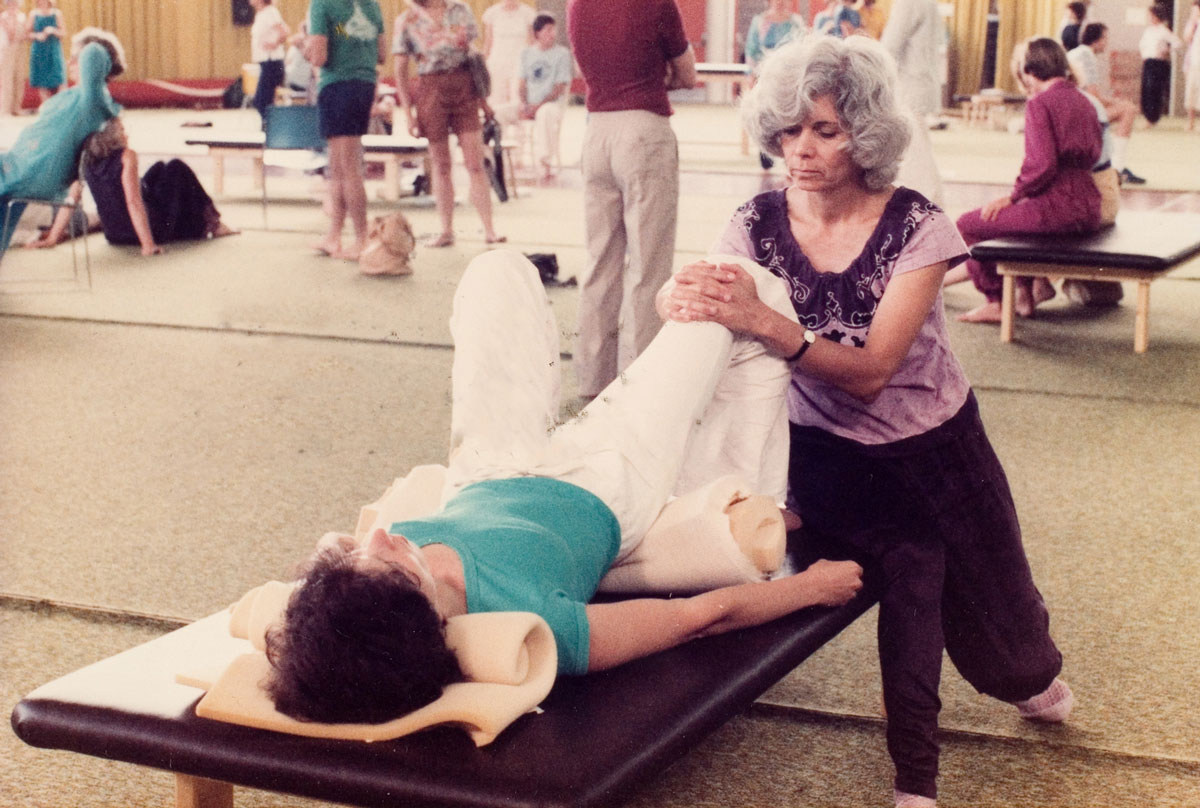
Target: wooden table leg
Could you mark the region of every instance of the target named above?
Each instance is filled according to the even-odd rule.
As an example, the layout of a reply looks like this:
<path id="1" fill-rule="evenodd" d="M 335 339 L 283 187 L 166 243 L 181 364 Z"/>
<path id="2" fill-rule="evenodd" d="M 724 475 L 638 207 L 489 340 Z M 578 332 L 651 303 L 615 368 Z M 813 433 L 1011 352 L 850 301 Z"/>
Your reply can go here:
<path id="1" fill-rule="evenodd" d="M 214 193 L 221 196 L 224 192 L 224 154 L 213 154 L 212 156 L 214 169 L 213 182 Z"/>
<path id="2" fill-rule="evenodd" d="M 393 201 L 398 200 L 400 195 L 400 158 L 396 155 L 388 155 L 384 162 L 384 180 L 383 193 L 386 200 Z"/>
<path id="3" fill-rule="evenodd" d="M 1002 281 L 1001 317 L 1000 326 L 1000 336 L 1001 342 L 1008 343 L 1013 341 L 1014 321 L 1015 277 L 1011 275 L 1004 275 Z"/>
<path id="4" fill-rule="evenodd" d="M 176 808 L 233 808 L 233 784 L 177 773 L 176 778 Z"/>
<path id="5" fill-rule="evenodd" d="M 1134 347 L 1135 353 L 1145 353 L 1148 347 L 1148 328 L 1150 293 L 1150 281 L 1145 281 L 1138 282 L 1136 311 L 1135 318 L 1135 334 Z"/>

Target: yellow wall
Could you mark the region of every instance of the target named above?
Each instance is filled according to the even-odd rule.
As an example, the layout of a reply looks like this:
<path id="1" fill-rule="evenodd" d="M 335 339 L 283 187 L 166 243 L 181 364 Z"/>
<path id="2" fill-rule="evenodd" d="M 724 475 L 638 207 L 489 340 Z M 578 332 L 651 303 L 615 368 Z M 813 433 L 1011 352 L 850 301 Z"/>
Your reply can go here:
<path id="1" fill-rule="evenodd" d="M 231 0 L 58 0 L 58 6 L 64 13 L 69 35 L 84 26 L 92 25 L 116 32 L 126 50 L 129 68 L 125 78 L 227 78 L 231 80 L 240 74 L 242 64 L 250 59 L 249 26 L 233 26 Z M 309 0 L 274 0 L 287 23 L 295 28 L 304 17 Z M 394 17 L 408 4 L 403 0 L 379 0 L 389 37 Z M 493 0 L 466 0 L 478 17 Z"/>
<path id="2" fill-rule="evenodd" d="M 116 32 L 126 47 L 129 64 L 127 78 L 234 78 L 241 74 L 241 65 L 249 59 L 249 27 L 232 25 L 231 0 L 57 0 L 64 14 L 69 32 L 91 24 Z M 997 0 L 1000 23 L 997 59 L 997 84 L 1011 89 L 1007 66 L 1012 46 L 1018 40 L 1039 33 L 1050 33 L 1065 5 L 1065 0 Z M 953 93 L 975 92 L 978 88 L 988 0 L 954 0 L 955 14 L 951 27 L 957 73 L 951 80 Z M 295 28 L 304 16 L 309 0 L 274 0 L 286 21 Z M 379 0 L 389 37 L 394 17 L 407 5 L 407 0 Z M 466 0 L 478 17 L 494 0 Z"/>

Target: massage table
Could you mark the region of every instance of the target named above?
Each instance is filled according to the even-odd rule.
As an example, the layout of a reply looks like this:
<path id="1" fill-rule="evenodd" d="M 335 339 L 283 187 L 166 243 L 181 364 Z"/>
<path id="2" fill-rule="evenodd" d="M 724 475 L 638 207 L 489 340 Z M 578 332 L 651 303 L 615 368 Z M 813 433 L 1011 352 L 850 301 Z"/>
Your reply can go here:
<path id="1" fill-rule="evenodd" d="M 1055 276 L 1067 279 L 1108 281 L 1132 281 L 1137 283 L 1134 346 L 1135 353 L 1143 353 L 1148 349 L 1150 284 L 1200 254 L 1200 215 L 1188 213 L 1168 213 L 1144 211 L 1120 211 L 1114 225 L 1095 233 L 1078 235 L 1042 235 L 999 238 L 981 242 L 971 247 L 971 255 L 978 260 L 995 262 L 1003 279 L 1000 338 L 1002 342 L 1012 342 L 1014 334 L 1015 277 Z"/>
<path id="2" fill-rule="evenodd" d="M 224 161 L 226 157 L 250 157 L 253 164 L 254 189 L 260 189 L 263 181 L 263 148 L 264 136 L 262 132 L 226 132 L 192 136 L 185 140 L 186 145 L 205 146 L 208 154 L 213 160 L 213 190 L 215 195 L 224 194 Z M 400 168 L 403 161 L 426 161 L 428 157 L 428 142 L 423 138 L 416 138 L 406 135 L 366 135 L 362 137 L 364 161 L 383 163 L 384 173 L 383 195 L 388 201 L 400 199 Z"/>
<path id="3" fill-rule="evenodd" d="M 699 640 L 610 670 L 581 677 L 559 677 L 539 712 L 521 716 L 489 745 L 477 748 L 463 730 L 443 725 L 392 741 L 371 743 L 311 739 L 199 718 L 193 710 L 201 692 L 174 682 L 180 661 L 202 652 L 205 645 L 227 639 L 228 614 L 221 612 L 42 686 L 15 705 L 11 722 L 17 737 L 36 747 L 71 751 L 175 772 L 177 805 L 189 808 L 230 808 L 233 784 L 359 806 L 421 805 L 467 807 L 544 808 L 617 804 L 735 715 L 871 607 L 877 598 L 871 579 L 854 600 L 838 608 L 809 608 L 762 626 Z M 788 557 L 797 569 L 810 563 L 794 534 L 788 539 Z"/>

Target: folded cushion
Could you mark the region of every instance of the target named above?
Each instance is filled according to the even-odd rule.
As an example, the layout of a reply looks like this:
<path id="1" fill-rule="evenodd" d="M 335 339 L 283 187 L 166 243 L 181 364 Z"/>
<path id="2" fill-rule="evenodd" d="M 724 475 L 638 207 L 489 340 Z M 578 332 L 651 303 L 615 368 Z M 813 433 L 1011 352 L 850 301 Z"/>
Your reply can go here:
<path id="1" fill-rule="evenodd" d="M 516 718 L 535 709 L 553 686 L 557 667 L 557 651 L 552 633 L 543 619 L 528 612 L 479 613 L 454 617 L 447 621 L 446 642 L 455 653 L 467 681 L 448 685 L 439 699 L 414 712 L 383 724 L 328 724 L 298 721 L 278 712 L 262 686 L 271 670 L 263 649 L 266 629 L 280 617 L 294 585 L 274 581 L 250 591 L 231 609 L 230 633 L 247 641 L 246 651 L 222 668 L 199 663 L 189 671 L 177 673 L 177 681 L 208 691 L 195 707 L 197 715 L 206 718 L 311 737 L 375 741 L 392 739 L 438 724 L 463 725 L 478 746 L 487 745 Z"/>

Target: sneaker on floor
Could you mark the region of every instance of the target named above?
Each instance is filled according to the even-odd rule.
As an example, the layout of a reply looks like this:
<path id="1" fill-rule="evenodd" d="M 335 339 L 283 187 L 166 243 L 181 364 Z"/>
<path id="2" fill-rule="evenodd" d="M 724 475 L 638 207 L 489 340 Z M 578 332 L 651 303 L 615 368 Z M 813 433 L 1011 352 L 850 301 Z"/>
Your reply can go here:
<path id="1" fill-rule="evenodd" d="M 1139 185 L 1147 183 L 1145 179 L 1136 175 L 1127 168 L 1123 168 L 1119 174 L 1119 177 L 1122 183 L 1127 183 Z"/>
<path id="2" fill-rule="evenodd" d="M 936 799 L 914 794 L 904 792 L 894 789 L 895 808 L 936 808 Z"/>
<path id="3" fill-rule="evenodd" d="M 1066 720 L 1075 704 L 1073 694 L 1067 683 L 1057 677 L 1047 690 L 1029 699 L 1014 703 L 1023 719 L 1051 723 L 1060 723 Z"/>

